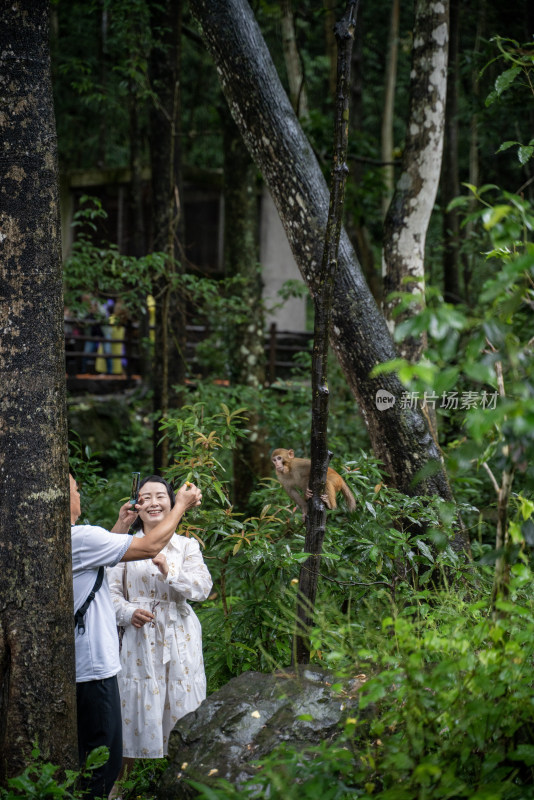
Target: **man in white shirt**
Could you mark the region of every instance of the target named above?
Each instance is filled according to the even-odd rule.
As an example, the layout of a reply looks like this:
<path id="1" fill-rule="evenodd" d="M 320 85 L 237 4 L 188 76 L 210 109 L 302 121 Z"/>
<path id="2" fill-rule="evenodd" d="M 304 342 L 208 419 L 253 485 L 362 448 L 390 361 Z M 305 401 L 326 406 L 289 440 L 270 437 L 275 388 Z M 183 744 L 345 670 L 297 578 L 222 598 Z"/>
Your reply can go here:
<path id="1" fill-rule="evenodd" d="M 83 620 L 75 629 L 78 736 L 80 764 L 84 763 L 88 753 L 98 746 L 105 745 L 110 749 L 109 759 L 103 766 L 93 771 L 90 779 L 86 782 L 87 798 L 107 797 L 119 772 L 122 759 L 122 732 L 120 702 L 116 676 L 120 669 L 118 638 L 114 610 L 105 574 L 102 584 L 87 607 Z M 201 504 L 201 491 L 193 484 L 183 485 L 176 494 L 176 502 L 170 513 L 149 533 L 141 538 L 129 536 L 128 531 L 137 514 L 128 501 L 120 508 L 118 520 L 110 532 L 98 526 L 74 524 L 81 514 L 80 495 L 74 478 L 70 475 L 70 498 L 74 607 L 75 611 L 81 608 L 94 588 L 100 567 L 114 566 L 121 561 L 134 561 L 155 557 L 170 540 L 185 510 Z"/>

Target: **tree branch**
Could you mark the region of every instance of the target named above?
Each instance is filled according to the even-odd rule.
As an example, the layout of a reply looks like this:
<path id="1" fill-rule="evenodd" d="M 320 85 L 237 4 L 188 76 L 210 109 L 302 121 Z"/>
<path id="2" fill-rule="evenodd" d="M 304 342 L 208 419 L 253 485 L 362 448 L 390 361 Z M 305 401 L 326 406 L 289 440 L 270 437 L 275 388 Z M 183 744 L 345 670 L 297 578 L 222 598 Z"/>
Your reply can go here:
<path id="1" fill-rule="evenodd" d="M 321 269 L 314 297 L 315 314 L 312 371 L 311 466 L 309 484 L 313 494 L 309 501 L 306 523 L 305 551 L 311 554 L 300 570 L 297 612 L 297 629 L 295 653 L 297 663 L 308 663 L 310 650 L 307 638 L 307 631 L 311 623 L 317 588 L 322 547 L 326 526 L 326 508 L 320 496 L 324 494 L 329 461 L 332 454 L 328 451 L 327 440 L 328 407 L 329 393 L 327 374 L 328 346 L 331 325 L 333 292 L 341 231 L 346 179 L 348 172 L 346 161 L 348 142 L 348 112 L 351 56 L 359 0 L 349 0 L 344 16 L 334 28 L 338 46 L 336 104 L 335 111 L 334 146 L 329 209 Z"/>

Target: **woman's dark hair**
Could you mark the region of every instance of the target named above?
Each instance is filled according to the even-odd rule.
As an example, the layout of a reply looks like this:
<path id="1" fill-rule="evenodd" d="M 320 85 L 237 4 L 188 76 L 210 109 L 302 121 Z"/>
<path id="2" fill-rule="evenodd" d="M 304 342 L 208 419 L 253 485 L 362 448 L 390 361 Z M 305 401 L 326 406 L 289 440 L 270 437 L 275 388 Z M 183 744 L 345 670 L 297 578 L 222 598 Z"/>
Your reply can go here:
<path id="1" fill-rule="evenodd" d="M 176 496 L 171 484 L 160 476 L 155 475 L 151 475 L 142 480 L 139 487 L 139 494 L 144 485 L 149 482 L 160 483 L 164 485 L 167 491 L 170 501 L 171 508 L 173 508 L 176 500 Z M 130 530 L 136 531 L 141 530 L 143 526 L 141 518 L 138 516 L 137 518 L 131 526 Z"/>

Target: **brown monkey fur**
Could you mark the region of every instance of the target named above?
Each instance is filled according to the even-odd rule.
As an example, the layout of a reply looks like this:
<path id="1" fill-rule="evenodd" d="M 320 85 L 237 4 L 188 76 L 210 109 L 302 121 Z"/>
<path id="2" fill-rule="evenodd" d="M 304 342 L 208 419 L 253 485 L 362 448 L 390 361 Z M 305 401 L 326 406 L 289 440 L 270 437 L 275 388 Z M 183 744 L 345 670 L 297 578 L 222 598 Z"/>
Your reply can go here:
<path id="1" fill-rule="evenodd" d="M 279 448 L 274 450 L 271 457 L 276 473 L 277 478 L 290 498 L 299 505 L 305 517 L 307 511 L 307 496 L 311 463 L 310 459 L 295 457 L 292 449 Z M 341 491 L 350 511 L 355 510 L 356 504 L 354 496 L 342 477 L 333 469 L 329 467 L 327 472 L 326 485 L 326 492 L 322 499 L 331 510 L 337 507 L 336 498 L 337 492 Z M 303 494 L 296 490 L 301 489 Z"/>

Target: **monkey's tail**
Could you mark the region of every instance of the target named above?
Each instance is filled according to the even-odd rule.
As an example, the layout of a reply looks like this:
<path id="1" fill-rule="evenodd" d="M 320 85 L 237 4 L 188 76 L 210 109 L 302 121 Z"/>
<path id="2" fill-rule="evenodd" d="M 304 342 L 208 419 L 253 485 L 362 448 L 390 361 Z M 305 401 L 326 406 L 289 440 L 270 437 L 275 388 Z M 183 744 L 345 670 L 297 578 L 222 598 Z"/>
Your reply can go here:
<path id="1" fill-rule="evenodd" d="M 349 488 L 345 481 L 342 481 L 341 490 L 343 496 L 350 511 L 354 511 L 356 508 L 356 503 L 355 498 L 352 492 Z"/>

